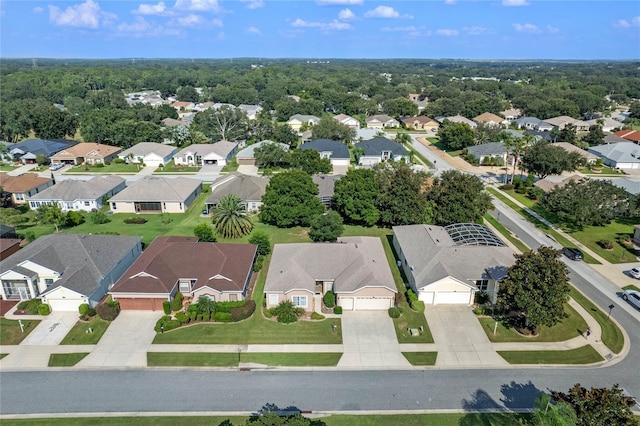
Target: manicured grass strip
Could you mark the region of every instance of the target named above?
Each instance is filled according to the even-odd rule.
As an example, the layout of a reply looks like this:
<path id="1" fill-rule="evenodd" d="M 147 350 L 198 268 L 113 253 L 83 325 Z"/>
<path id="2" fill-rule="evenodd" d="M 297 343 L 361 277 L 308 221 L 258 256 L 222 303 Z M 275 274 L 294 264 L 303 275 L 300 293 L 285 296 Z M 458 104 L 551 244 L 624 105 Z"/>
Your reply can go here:
<path id="1" fill-rule="evenodd" d="M 65 172 L 65 174 L 70 173 L 130 173 L 134 174 L 138 172 L 144 168 L 135 164 L 117 163 L 113 163 L 102 167 L 98 167 L 89 165 L 82 165 L 73 167 Z"/>
<path id="2" fill-rule="evenodd" d="M 74 366 L 90 353 L 69 353 L 67 354 L 51 354 L 49 360 L 48 367 L 63 367 Z"/>
<path id="3" fill-rule="evenodd" d="M 403 314 L 398 318 L 393 319 L 397 337 L 399 343 L 433 343 L 434 341 L 427 323 L 424 313 L 413 311 L 406 302 L 399 304 Z M 423 327 L 423 333 L 417 336 L 412 336 L 408 329 L 411 328 L 418 328 Z"/>
<path id="4" fill-rule="evenodd" d="M 0 345 L 17 345 L 38 325 L 40 321 L 32 320 L 21 320 L 24 328 L 24 332 L 22 332 L 18 320 L 9 320 L 3 317 L 0 317 Z"/>
<path id="5" fill-rule="evenodd" d="M 197 353 L 191 352 L 189 353 L 147 352 L 147 361 L 149 366 L 200 366 L 227 367 L 238 366 L 238 360 L 243 363 L 255 363 L 273 366 L 336 366 L 340 359 L 343 353 L 239 353 Z"/>
<path id="6" fill-rule="evenodd" d="M 448 426 L 471 425 L 504 425 L 529 424 L 532 415 L 525 413 L 463 413 L 445 414 L 439 413 L 437 414 L 399 414 L 387 415 L 383 414 L 361 415 L 333 415 L 317 419 L 329 426 L 385 426 L 392 425 L 415 426 Z M 84 426 L 88 425 L 97 426 L 116 426 L 134 424 L 138 426 L 172 426 L 179 424 L 187 423 L 191 426 L 209 426 L 223 424 L 243 425 L 250 418 L 246 417 L 205 416 L 190 416 L 186 415 L 181 417 L 159 416 L 113 417 L 72 417 L 41 419 L 3 419 L 2 426 L 21 426 L 25 425 L 42 426 L 46 425 L 55 426 Z"/>
<path id="7" fill-rule="evenodd" d="M 542 326 L 538 337 L 527 337 L 520 334 L 511 328 L 507 328 L 504 324 L 499 322 L 496 335 L 492 334 L 496 323 L 493 318 L 485 317 L 478 318 L 490 341 L 495 342 L 559 342 L 568 340 L 581 335 L 588 327 L 585 321 L 570 305 L 565 304 L 565 312 L 569 317 L 562 319 L 559 323 L 552 327 L 548 327 Z"/>
<path id="8" fill-rule="evenodd" d="M 629 285 L 624 287 L 623 286 L 623 290 L 629 290 L 640 291 L 640 288 L 634 285 Z"/>
<path id="9" fill-rule="evenodd" d="M 158 167 L 153 174 L 170 173 L 196 173 L 201 169 L 198 167 L 192 167 L 180 165 L 176 166 L 172 159 L 172 161 L 162 167 Z"/>
<path id="10" fill-rule="evenodd" d="M 585 296 L 574 288 L 572 287 L 569 295 L 594 317 L 599 324 L 602 330 L 601 340 L 613 353 L 618 354 L 622 349 L 624 345 L 624 337 L 622 332 L 614 322 L 608 318 L 608 314 L 602 311 Z"/>
<path id="11" fill-rule="evenodd" d="M 437 352 L 402 352 L 403 356 L 414 366 L 428 366 L 435 365 L 437 357 Z"/>
<path id="12" fill-rule="evenodd" d="M 63 345 L 88 345 L 97 344 L 109 326 L 111 322 L 100 319 L 97 315 L 90 322 L 77 322 L 71 330 L 69 331 L 60 344 Z M 86 332 L 90 329 L 94 331 L 91 333 Z"/>
<path id="13" fill-rule="evenodd" d="M 589 364 L 599 362 L 604 360 L 596 350 L 591 345 L 587 345 L 574 349 L 562 351 L 497 351 L 498 354 L 511 364 Z"/>
<path id="14" fill-rule="evenodd" d="M 492 216 L 488 213 L 484 215 L 484 220 L 490 224 L 501 234 L 511 242 L 517 249 L 523 253 L 530 251 L 530 248 L 526 244 L 516 237 L 505 227 Z"/>
<path id="15" fill-rule="evenodd" d="M 410 151 L 416 157 L 421 160 L 422 163 L 427 166 L 430 167 L 432 166 L 432 163 L 428 160 L 419 152 L 415 149 L 409 144 L 405 145 L 403 145 L 406 149 Z"/>

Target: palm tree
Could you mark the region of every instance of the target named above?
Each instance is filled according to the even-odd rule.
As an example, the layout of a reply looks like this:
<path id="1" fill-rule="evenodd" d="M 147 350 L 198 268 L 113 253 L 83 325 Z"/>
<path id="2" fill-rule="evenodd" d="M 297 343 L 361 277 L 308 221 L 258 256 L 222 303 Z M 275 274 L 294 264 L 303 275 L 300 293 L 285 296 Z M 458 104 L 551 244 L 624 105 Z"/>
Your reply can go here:
<path id="1" fill-rule="evenodd" d="M 212 222 L 218 234 L 225 238 L 238 238 L 250 233 L 253 228 L 253 225 L 242 207 L 238 196 L 232 194 L 220 199 L 218 205 L 212 212 Z"/>
<path id="2" fill-rule="evenodd" d="M 535 140 L 533 136 L 526 133 L 522 138 L 516 138 L 510 137 L 503 139 L 507 149 L 513 157 L 513 170 L 511 176 L 510 183 L 513 183 L 515 172 L 518 166 L 519 159 L 526 150 L 533 142 Z"/>

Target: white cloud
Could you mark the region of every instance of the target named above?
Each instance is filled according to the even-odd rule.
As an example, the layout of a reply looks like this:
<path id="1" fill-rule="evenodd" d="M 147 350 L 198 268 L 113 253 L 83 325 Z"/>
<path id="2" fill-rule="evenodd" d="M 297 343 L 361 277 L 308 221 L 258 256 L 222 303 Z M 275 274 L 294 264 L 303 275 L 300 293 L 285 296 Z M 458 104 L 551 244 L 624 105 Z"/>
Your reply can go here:
<path id="1" fill-rule="evenodd" d="M 218 19 L 213 19 L 211 22 L 212 25 L 216 27 L 223 27 L 223 24 L 222 20 Z"/>
<path id="2" fill-rule="evenodd" d="M 453 29 L 438 29 L 437 31 L 436 29 L 436 34 L 443 36 L 455 36 L 459 35 L 459 32 L 457 30 Z"/>
<path id="3" fill-rule="evenodd" d="M 350 20 L 355 18 L 355 15 L 349 8 L 341 10 L 338 14 L 338 18 L 342 20 Z"/>
<path id="4" fill-rule="evenodd" d="M 621 19 L 615 22 L 614 22 L 613 26 L 619 28 L 623 28 L 640 27 L 640 16 L 638 16 L 631 19 L 632 20 Z"/>
<path id="5" fill-rule="evenodd" d="M 140 4 L 138 8 L 131 13 L 141 15 L 158 15 L 164 13 L 166 10 L 166 6 L 164 2 L 160 2 L 156 4 Z"/>
<path id="6" fill-rule="evenodd" d="M 45 10 L 41 7 L 34 7 L 33 12 L 36 13 L 41 13 Z"/>
<path id="7" fill-rule="evenodd" d="M 343 6 L 363 5 L 363 0 L 317 0 L 316 3 L 321 6 L 336 6 L 334 5 Z"/>
<path id="8" fill-rule="evenodd" d="M 247 28 L 246 31 L 251 34 L 257 34 L 257 35 L 261 34 L 261 33 L 260 29 L 254 26 L 251 26 Z"/>
<path id="9" fill-rule="evenodd" d="M 539 28 L 536 25 L 529 23 L 522 24 L 518 23 L 514 23 L 513 26 L 516 31 L 521 32 L 535 33 L 539 32 Z"/>
<path id="10" fill-rule="evenodd" d="M 384 6 L 380 5 L 375 8 L 375 9 L 365 12 L 364 16 L 368 18 L 397 18 L 401 15 L 393 8 L 388 6 Z"/>
<path id="11" fill-rule="evenodd" d="M 291 23 L 291 26 L 295 27 L 310 28 L 318 28 L 322 30 L 351 30 L 352 26 L 348 23 L 340 22 L 336 20 L 329 22 L 312 22 L 303 20 L 299 18 Z"/>
<path id="12" fill-rule="evenodd" d="M 117 19 L 117 15 L 102 11 L 98 3 L 91 0 L 87 0 L 86 2 L 67 7 L 64 11 L 57 7 L 48 5 L 50 22 L 55 25 L 84 28 L 97 28 L 101 26 L 107 25 Z"/>
<path id="13" fill-rule="evenodd" d="M 219 11 L 220 7 L 218 1 L 219 0 L 177 0 L 173 8 L 180 9 L 196 11 Z"/>
<path id="14" fill-rule="evenodd" d="M 527 6 L 531 3 L 525 0 L 502 0 L 502 4 L 503 6 L 512 7 Z"/>
<path id="15" fill-rule="evenodd" d="M 558 29 L 560 28 L 554 27 L 551 25 L 547 25 L 546 28 L 549 33 L 557 33 L 561 30 Z"/>
<path id="16" fill-rule="evenodd" d="M 249 9 L 257 9 L 263 7 L 265 4 L 263 0 L 240 0 L 241 2 L 246 3 L 247 3 L 246 7 Z M 256 28 L 254 27 L 249 27 L 252 28 Z"/>
<path id="17" fill-rule="evenodd" d="M 141 38 L 142 37 L 167 36 L 179 36 L 183 35 L 182 32 L 177 29 L 169 28 L 163 25 L 152 24 L 139 15 L 133 23 L 121 23 L 116 29 L 116 35 L 121 36 Z"/>
<path id="18" fill-rule="evenodd" d="M 414 26 L 401 26 L 399 27 L 384 27 L 383 26 L 382 31 L 389 32 L 415 32 L 419 30 Z"/>
<path id="19" fill-rule="evenodd" d="M 484 27 L 478 26 L 473 26 L 471 27 L 463 27 L 463 31 L 468 34 L 471 35 L 478 35 L 489 34 L 493 33 L 493 30 Z"/>
<path id="20" fill-rule="evenodd" d="M 453 5 L 457 3 L 457 0 L 445 0 L 445 4 L 449 5 Z"/>
<path id="21" fill-rule="evenodd" d="M 196 26 L 201 24 L 205 21 L 204 20 L 201 16 L 193 14 L 190 14 L 185 16 L 179 17 L 175 20 L 180 26 L 189 27 Z"/>

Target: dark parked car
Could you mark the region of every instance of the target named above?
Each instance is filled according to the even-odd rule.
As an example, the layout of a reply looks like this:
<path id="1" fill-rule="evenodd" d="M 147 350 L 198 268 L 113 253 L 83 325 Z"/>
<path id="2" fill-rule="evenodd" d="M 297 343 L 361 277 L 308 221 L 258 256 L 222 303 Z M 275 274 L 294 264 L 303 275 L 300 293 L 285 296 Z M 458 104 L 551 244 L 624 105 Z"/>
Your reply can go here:
<path id="1" fill-rule="evenodd" d="M 569 247 L 565 247 L 562 249 L 562 253 L 570 259 L 575 261 L 582 260 L 583 258 L 583 254 L 580 249 Z"/>

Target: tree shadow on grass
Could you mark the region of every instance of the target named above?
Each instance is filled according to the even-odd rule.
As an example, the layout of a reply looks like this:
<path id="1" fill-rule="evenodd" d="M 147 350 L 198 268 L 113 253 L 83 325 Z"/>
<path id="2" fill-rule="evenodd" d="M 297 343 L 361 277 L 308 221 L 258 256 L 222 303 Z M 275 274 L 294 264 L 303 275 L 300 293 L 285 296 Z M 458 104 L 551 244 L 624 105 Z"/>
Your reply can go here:
<path id="1" fill-rule="evenodd" d="M 471 399 L 463 399 L 462 406 L 465 411 L 470 411 L 458 423 L 462 426 L 498 426 L 525 425 L 530 418 L 530 414 L 526 413 L 515 413 L 512 411 L 519 411 L 532 408 L 534 404 L 535 399 L 541 391 L 535 387 L 532 382 L 522 384 L 511 381 L 511 383 L 502 385 L 500 390 L 504 397 L 500 399 L 500 403 L 494 400 L 486 391 L 479 389 L 472 395 Z"/>

